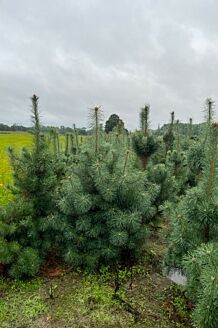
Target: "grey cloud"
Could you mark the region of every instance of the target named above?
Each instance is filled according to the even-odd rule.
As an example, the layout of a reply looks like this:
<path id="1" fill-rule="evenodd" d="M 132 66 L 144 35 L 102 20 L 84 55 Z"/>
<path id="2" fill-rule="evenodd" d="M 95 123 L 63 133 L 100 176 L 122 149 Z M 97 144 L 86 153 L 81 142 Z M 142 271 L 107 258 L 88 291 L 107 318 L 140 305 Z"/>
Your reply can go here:
<path id="1" fill-rule="evenodd" d="M 151 103 L 151 120 L 154 127 L 167 121 L 171 110 L 175 110 L 177 118 L 187 121 L 191 115 L 195 122 L 201 120 L 204 99 L 209 95 L 217 99 L 218 43 L 217 31 L 218 25 L 217 17 L 218 3 L 214 0 L 189 0 L 179 1 L 169 0 L 163 1 L 139 0 L 135 1 L 127 0 L 61 0 L 27 0 L 0 0 L 0 121 L 11 124 L 15 122 L 29 125 L 29 97 L 34 93 L 39 94 L 43 123 L 51 125 L 70 125 L 75 123 L 79 126 L 87 125 L 88 108 L 96 104 L 102 104 L 105 119 L 114 112 L 120 115 L 130 129 L 138 127 L 138 110 L 146 102 Z"/>

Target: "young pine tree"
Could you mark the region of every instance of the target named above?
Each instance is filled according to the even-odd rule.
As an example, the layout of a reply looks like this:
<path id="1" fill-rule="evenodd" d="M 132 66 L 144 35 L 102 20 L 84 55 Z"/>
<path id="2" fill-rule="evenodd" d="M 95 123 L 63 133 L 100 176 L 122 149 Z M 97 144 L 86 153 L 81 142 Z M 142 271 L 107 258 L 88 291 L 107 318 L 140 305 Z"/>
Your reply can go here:
<path id="1" fill-rule="evenodd" d="M 206 146 L 207 142 L 210 132 L 210 127 L 212 122 L 214 118 L 214 102 L 211 98 L 207 98 L 205 102 L 205 108 L 204 113 L 205 111 L 205 118 L 206 124 L 204 130 L 204 146 Z"/>
<path id="2" fill-rule="evenodd" d="M 183 263 L 184 269 L 188 279 L 188 284 L 187 286 L 189 295 L 195 304 L 195 306 L 192 317 L 196 327 L 207 328 L 214 328 L 218 327 L 218 269 L 218 243 L 209 243 L 207 244 L 203 244 L 197 248 L 194 252 L 189 253 L 184 259 Z"/>
<path id="3" fill-rule="evenodd" d="M 196 186 L 189 190 L 181 200 L 176 208 L 172 209 L 170 213 L 171 223 L 171 231 L 168 238 L 169 242 L 168 253 L 166 257 L 166 264 L 169 268 L 178 268 L 182 270 L 188 278 L 187 290 L 195 305 L 193 313 L 193 321 L 195 326 L 201 328 L 214 328 L 218 326 L 218 273 L 217 269 L 218 265 L 218 212 L 217 199 L 218 195 L 216 185 L 217 187 L 218 131 L 218 124 L 212 122 L 212 102 L 208 100 L 208 113 L 206 135 L 202 143 L 194 144 L 188 152 L 188 161 L 191 173 L 196 174 L 195 179 Z"/>
<path id="4" fill-rule="evenodd" d="M 118 263 L 123 263 L 128 264 L 135 260 L 141 252 L 146 240 L 147 232 L 147 227 L 146 223 L 153 214 L 154 209 L 151 205 L 149 192 L 145 192 L 144 183 L 144 174 L 134 168 L 131 155 L 129 149 L 123 150 L 116 142 L 115 145 L 103 142 L 99 132 L 100 114 L 99 109 L 93 108 L 91 117 L 94 129 L 93 138 L 81 147 L 81 151 L 79 161 L 72 166 L 68 177 L 63 183 L 61 191 L 61 196 L 59 204 L 59 212 L 58 216 L 62 223 L 62 249 L 65 260 L 75 266 L 80 266 L 90 270 L 95 270 L 104 264 L 109 265 L 118 265 Z"/>
<path id="5" fill-rule="evenodd" d="M 172 223 L 171 232 L 169 239 L 169 246 L 167 260 L 167 265 L 170 267 L 177 267 L 182 268 L 182 259 L 187 253 L 194 250 L 203 243 L 206 243 L 218 240 L 218 221 L 217 192 L 217 173 L 216 169 L 217 163 L 218 126 L 217 123 L 212 123 L 210 127 L 210 133 L 207 146 L 206 161 L 204 171 L 200 181 L 197 186 L 189 190 L 185 196 L 181 200 L 176 208 L 172 210 L 170 214 Z"/>
<path id="6" fill-rule="evenodd" d="M 165 154 L 166 152 L 166 155 L 169 150 L 172 151 L 173 149 L 174 142 L 175 138 L 174 131 L 174 119 L 175 115 L 174 112 L 175 111 L 171 112 L 171 121 L 169 125 L 168 129 L 165 134 L 164 133 L 163 139 L 165 146 Z"/>
<path id="7" fill-rule="evenodd" d="M 204 168 L 205 164 L 205 149 L 202 140 L 197 140 L 192 143 L 187 151 L 187 164 L 188 170 L 187 175 L 188 181 L 187 181 L 189 186 L 192 187 L 196 186 L 199 181 L 200 180 L 203 173 Z"/>
<path id="8" fill-rule="evenodd" d="M 9 154 L 13 171 L 13 186 L 10 188 L 14 196 L 13 201 L 1 213 L 2 221 L 1 242 L 3 246 L 0 253 L 0 262 L 8 265 L 8 269 L 12 275 L 19 278 L 23 276 L 32 276 L 37 272 L 43 259 L 54 247 L 53 240 L 55 226 L 51 215 L 55 206 L 55 199 L 54 195 L 57 182 L 56 168 L 54 157 L 51 153 L 46 142 L 45 137 L 41 133 L 41 129 L 38 106 L 38 97 L 35 95 L 31 98 L 32 106 L 33 136 L 33 147 L 29 150 L 23 149 L 19 156 L 10 147 Z"/>
<path id="9" fill-rule="evenodd" d="M 172 149 L 174 150 L 169 150 L 167 153 L 165 165 L 170 175 L 175 177 L 175 179 L 177 186 L 177 194 L 181 194 L 185 192 L 187 186 L 188 174 L 187 158 L 186 153 L 180 150 Z"/>
<path id="10" fill-rule="evenodd" d="M 132 138 L 132 142 L 133 148 L 135 152 L 141 163 L 141 166 L 143 170 L 145 170 L 148 163 L 149 158 L 157 151 L 159 144 L 155 137 L 149 130 L 149 115 L 150 107 L 149 105 L 145 105 L 145 107 L 141 109 L 140 118 L 141 131 L 135 133 Z"/>
<path id="11" fill-rule="evenodd" d="M 168 167 L 164 164 L 162 163 L 158 163 L 160 164 L 151 164 L 147 166 L 146 174 L 147 178 L 147 185 L 151 187 L 153 184 L 153 189 L 154 191 L 152 199 L 152 204 L 156 207 L 157 213 L 155 214 L 160 214 L 162 210 L 162 206 L 163 206 L 165 202 L 169 201 L 170 202 L 176 201 L 176 197 L 178 190 L 178 185 L 175 178 L 172 174 Z"/>

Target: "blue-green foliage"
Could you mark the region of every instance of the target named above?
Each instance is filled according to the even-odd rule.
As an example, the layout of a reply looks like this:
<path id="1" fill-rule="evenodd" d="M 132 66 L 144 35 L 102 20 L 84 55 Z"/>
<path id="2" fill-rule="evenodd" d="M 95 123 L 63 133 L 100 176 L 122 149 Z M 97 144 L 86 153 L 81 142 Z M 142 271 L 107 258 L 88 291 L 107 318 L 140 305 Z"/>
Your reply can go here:
<path id="1" fill-rule="evenodd" d="M 218 219 L 217 196 L 216 186 L 217 176 L 216 168 L 217 160 L 217 146 L 218 138 L 216 125 L 211 127 L 210 139 L 208 141 L 204 172 L 197 186 L 187 191 L 186 195 L 182 197 L 177 207 L 171 209 L 170 213 L 168 213 L 171 218 L 171 232 L 169 238 L 169 248 L 167 261 L 170 266 L 179 265 L 181 262 L 183 256 L 189 251 L 196 248 L 203 242 L 216 241 L 218 238 Z"/>
<path id="2" fill-rule="evenodd" d="M 204 192 L 196 188 L 189 190 L 179 203 L 176 208 L 171 208 L 165 213 L 171 217 L 171 229 L 168 238 L 168 251 L 166 259 L 166 264 L 171 267 L 183 268 L 181 263 L 184 255 L 201 245 L 201 243 L 205 241 L 205 228 L 209 223 L 210 227 L 210 240 L 217 240 L 217 226 L 215 225 L 218 215 L 217 206 L 206 201 Z"/>
<path id="3" fill-rule="evenodd" d="M 209 132 L 205 146 L 202 151 L 199 145 L 194 144 L 189 152 L 188 160 L 190 173 L 196 171 L 193 184 L 198 184 L 184 194 L 176 208 L 171 207 L 167 214 L 171 220 L 171 227 L 168 239 L 169 244 L 165 264 L 170 268 L 179 268 L 186 274 L 188 281 L 188 291 L 195 304 L 195 308 L 193 314 L 193 320 L 196 326 L 200 328 L 214 328 L 218 326 L 218 319 L 217 315 L 218 311 L 218 273 L 217 269 L 218 265 L 218 226 L 217 187 L 217 165 L 218 125 L 214 123 L 209 126 Z M 205 152 L 205 159 L 203 155 Z"/>
<path id="4" fill-rule="evenodd" d="M 170 151 L 170 149 L 167 153 L 166 160 L 166 166 L 170 175 L 175 177 L 175 178 L 177 185 L 177 193 L 184 193 L 185 189 L 186 189 L 187 177 L 187 158 L 186 154 L 182 151 L 174 150 Z"/>
<path id="5" fill-rule="evenodd" d="M 178 189 L 178 188 L 175 176 L 174 176 L 166 165 L 162 163 L 154 165 L 152 164 L 148 165 L 146 172 L 147 180 L 147 184 L 150 185 L 150 190 L 152 185 L 153 185 L 154 193 L 152 198 L 153 202 L 153 203 L 157 209 L 158 210 L 160 210 L 160 206 L 162 205 L 167 201 L 175 201 Z"/>
<path id="6" fill-rule="evenodd" d="M 23 149 L 21 154 L 17 155 L 12 149 L 9 149 L 9 154 L 13 170 L 14 183 L 11 189 L 14 196 L 13 200 L 6 209 L 2 209 L 0 215 L 1 219 L 0 224 L 2 228 L 0 234 L 1 251 L 0 252 L 0 263 L 6 264 L 9 271 L 14 277 L 19 278 L 23 275 L 26 276 L 32 276 L 39 270 L 39 266 L 43 259 L 54 246 L 53 241 L 53 230 L 51 227 L 49 218 L 55 206 L 55 191 L 58 180 L 58 175 L 56 172 L 56 165 L 55 158 L 52 154 L 46 142 L 45 137 L 41 135 L 38 108 L 38 97 L 32 96 L 32 103 L 34 139 L 33 147 L 29 150 Z"/>
<path id="7" fill-rule="evenodd" d="M 59 217 L 63 225 L 63 252 L 66 260 L 76 266 L 78 265 L 83 266 L 89 269 L 94 269 L 103 264 L 112 264 L 115 262 L 129 262 L 139 254 L 146 239 L 148 230 L 146 224 L 153 215 L 155 211 L 151 204 L 151 197 L 148 190 L 145 189 L 145 174 L 135 169 L 129 151 L 125 152 L 107 143 L 100 145 L 98 156 L 94 151 L 92 145 L 86 144 L 81 151 L 80 160 L 77 165 L 73 165 L 68 177 L 63 183 L 61 193 L 62 197 L 59 203 Z"/>
<path id="8" fill-rule="evenodd" d="M 185 272 L 188 278 L 188 291 L 190 296 L 196 304 L 193 314 L 193 319 L 197 327 L 204 328 L 214 328 L 218 327 L 218 278 L 218 243 L 210 243 L 206 244 L 203 244 L 199 247 L 193 252 L 188 254 L 184 259 L 183 264 Z"/>
<path id="9" fill-rule="evenodd" d="M 205 151 L 203 143 L 200 141 L 194 141 L 189 148 L 187 152 L 188 175 L 188 181 L 189 185 L 194 186 L 197 184 L 203 172 L 204 167 L 205 163 Z"/>
<path id="10" fill-rule="evenodd" d="M 145 136 L 142 132 L 136 132 L 133 136 L 132 138 L 133 148 L 135 151 L 135 152 L 140 159 L 144 159 L 146 160 L 157 151 L 158 147 L 158 143 L 156 140 L 155 136 L 154 136 L 151 134 Z"/>
<path id="11" fill-rule="evenodd" d="M 148 128 L 149 126 L 149 115 L 150 107 L 149 105 L 145 105 L 145 107 L 141 109 L 140 116 L 140 120 L 141 130 L 137 132 L 134 133 L 132 137 L 132 146 L 135 152 L 141 163 L 141 167 L 144 171 L 145 170 L 148 163 L 148 161 L 153 154 L 157 151 L 159 147 L 159 143 L 157 137 L 156 139 L 155 135 L 151 133 Z"/>

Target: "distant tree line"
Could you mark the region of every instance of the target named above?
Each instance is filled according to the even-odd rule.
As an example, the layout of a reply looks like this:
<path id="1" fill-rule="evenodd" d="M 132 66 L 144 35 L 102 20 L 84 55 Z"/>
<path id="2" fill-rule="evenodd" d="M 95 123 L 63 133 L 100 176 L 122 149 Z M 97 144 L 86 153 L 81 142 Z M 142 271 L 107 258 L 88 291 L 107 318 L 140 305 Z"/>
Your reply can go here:
<path id="1" fill-rule="evenodd" d="M 205 123 L 192 124 L 188 123 L 181 123 L 177 121 L 177 122 L 174 123 L 178 133 L 184 136 L 188 135 L 190 133 L 193 135 L 197 136 L 201 135 L 202 132 L 205 127 Z M 170 124 L 168 123 L 169 124 L 165 124 L 157 129 L 156 132 L 160 135 L 164 135 L 165 133 L 169 128 Z M 191 132 L 190 130 L 191 128 Z"/>
<path id="2" fill-rule="evenodd" d="M 27 131 L 31 129 L 31 128 L 23 126 L 24 125 L 20 125 L 14 124 L 10 126 L 2 123 L 0 123 L 0 131 Z"/>
<path id="3" fill-rule="evenodd" d="M 195 124 L 185 123 L 175 122 L 175 127 L 177 124 L 178 132 L 182 135 L 188 135 L 190 131 L 190 125 L 192 131 L 191 130 L 192 135 L 199 136 L 204 128 L 204 123 Z M 117 127 L 123 129 L 127 131 L 125 128 L 124 123 L 117 114 L 112 114 L 106 122 L 105 125 L 105 132 L 108 133 L 112 131 L 113 131 L 113 129 Z M 0 131 L 6 132 L 15 131 L 30 132 L 32 131 L 32 127 L 27 127 L 22 125 L 16 124 L 11 125 L 11 126 L 1 123 L 0 124 Z M 57 132 L 61 134 L 71 133 L 75 130 L 74 129 L 73 127 L 66 127 L 62 125 L 63 126 L 57 127 L 56 126 L 55 128 Z M 154 130 L 155 133 L 163 136 L 168 129 L 170 124 L 164 124 L 164 125 L 160 127 L 156 130 Z M 85 127 L 81 127 L 83 128 L 76 128 L 78 134 L 81 135 L 87 135 L 91 133 L 91 130 L 90 130 Z M 44 132 L 48 132 L 54 127 L 50 126 L 42 126 L 41 131 Z"/>
<path id="4" fill-rule="evenodd" d="M 22 132 L 32 132 L 32 127 L 26 127 L 22 125 L 14 124 L 10 126 L 2 123 L 0 123 L 0 131 L 7 132 L 21 131 Z M 58 127 L 55 127 L 56 131 L 60 133 L 61 134 L 69 133 L 74 131 L 74 128 L 73 128 L 62 126 Z M 84 127 L 80 128 L 76 128 L 78 134 L 81 135 L 87 135 L 89 131 Z M 54 127 L 48 126 L 42 126 L 41 131 L 44 132 L 48 132 Z"/>

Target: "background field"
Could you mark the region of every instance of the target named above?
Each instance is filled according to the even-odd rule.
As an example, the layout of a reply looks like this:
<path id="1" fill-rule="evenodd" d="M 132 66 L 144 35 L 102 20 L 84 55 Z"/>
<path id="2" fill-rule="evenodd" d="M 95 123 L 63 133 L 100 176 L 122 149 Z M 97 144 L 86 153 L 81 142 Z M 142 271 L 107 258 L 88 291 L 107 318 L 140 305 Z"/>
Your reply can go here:
<path id="1" fill-rule="evenodd" d="M 9 190 L 7 189 L 7 185 L 12 183 L 12 173 L 9 159 L 7 149 L 8 151 L 8 147 L 12 147 L 19 153 L 23 147 L 31 147 L 32 141 L 32 135 L 29 133 L 21 133 L 15 132 L 17 133 L 0 133 L 0 206 L 5 204 L 11 199 L 11 195 Z"/>

